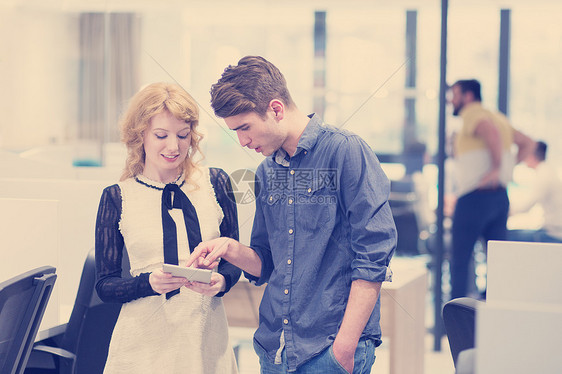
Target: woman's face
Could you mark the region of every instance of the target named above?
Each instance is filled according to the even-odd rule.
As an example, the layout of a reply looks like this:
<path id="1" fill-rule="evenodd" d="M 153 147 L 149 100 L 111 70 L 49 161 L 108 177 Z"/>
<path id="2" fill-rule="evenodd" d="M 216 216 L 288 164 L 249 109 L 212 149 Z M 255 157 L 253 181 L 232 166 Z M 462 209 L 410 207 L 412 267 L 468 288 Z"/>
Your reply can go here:
<path id="1" fill-rule="evenodd" d="M 187 156 L 191 141 L 191 128 L 190 124 L 176 118 L 167 110 L 154 116 L 151 120 L 148 129 L 144 132 L 143 141 L 145 156 L 145 163 L 143 173 L 148 178 L 165 183 L 171 182 L 175 180 L 181 171 L 182 165 Z"/>

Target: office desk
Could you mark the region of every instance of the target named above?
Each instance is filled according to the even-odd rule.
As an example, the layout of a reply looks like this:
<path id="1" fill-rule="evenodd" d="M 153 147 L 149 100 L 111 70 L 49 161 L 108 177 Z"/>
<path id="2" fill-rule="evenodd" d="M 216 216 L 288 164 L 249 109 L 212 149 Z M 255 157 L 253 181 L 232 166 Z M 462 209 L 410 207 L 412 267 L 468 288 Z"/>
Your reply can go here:
<path id="1" fill-rule="evenodd" d="M 425 305 L 427 286 L 427 270 L 425 262 L 407 258 L 394 258 L 390 264 L 394 274 L 393 281 L 383 283 L 381 291 L 381 325 L 383 340 L 389 339 L 390 374 L 423 374 L 424 370 Z"/>
<path id="2" fill-rule="evenodd" d="M 427 271 L 425 263 L 417 260 L 394 258 L 391 267 L 394 273 L 393 281 L 383 283 L 381 294 L 381 327 L 384 340 L 389 339 L 390 374 L 422 374 L 424 370 L 425 303 L 427 284 Z M 229 324 L 232 327 L 249 327 L 254 329 L 258 327 L 258 310 L 265 286 L 256 287 L 242 278 L 223 298 Z"/>

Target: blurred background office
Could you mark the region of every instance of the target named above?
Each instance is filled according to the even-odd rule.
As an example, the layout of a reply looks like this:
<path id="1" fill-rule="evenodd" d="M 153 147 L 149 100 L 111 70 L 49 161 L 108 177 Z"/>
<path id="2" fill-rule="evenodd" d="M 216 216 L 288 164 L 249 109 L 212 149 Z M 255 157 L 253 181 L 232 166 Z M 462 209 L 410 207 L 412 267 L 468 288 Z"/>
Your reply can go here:
<path id="1" fill-rule="evenodd" d="M 440 300 L 449 293 L 446 248 L 442 264 L 432 263 L 438 213 L 439 136 L 441 53 L 442 2 L 437 0 L 349 1 L 328 0 L 271 2 L 262 0 L 228 1 L 159 1 L 1 0 L 0 7 L 0 235 L 2 246 L 0 273 L 4 279 L 36 265 L 56 265 L 59 278 L 50 314 L 60 321 L 70 314 L 84 257 L 93 244 L 95 214 L 102 187 L 119 178 L 126 151 L 120 143 L 116 122 L 128 99 L 143 85 L 161 80 L 181 84 L 200 104 L 205 163 L 235 174 L 235 186 L 243 197 L 252 184 L 245 174 L 236 170 L 255 168 L 263 157 L 241 148 L 235 135 L 211 113 L 208 90 L 228 64 L 235 64 L 244 54 L 263 55 L 283 70 L 291 92 L 303 111 L 319 113 L 327 123 L 351 130 L 364 138 L 378 155 L 393 185 L 391 203 L 399 231 L 398 256 L 423 257 L 428 267 L 443 266 Z M 460 1 L 448 1 L 446 81 L 452 83 L 458 79 L 477 78 L 482 84 L 484 105 L 505 111 L 515 127 L 537 139 L 548 139 L 550 162 L 558 166 L 562 160 L 561 91 L 562 67 L 562 3 L 548 0 Z M 523 166 L 517 168 L 508 192 L 515 198 L 527 189 L 533 174 Z M 251 198 L 239 201 L 241 240 L 249 238 L 253 205 Z M 510 218 L 510 228 L 536 228 L 541 213 L 534 210 Z M 474 287 L 485 287 L 485 255 L 476 251 Z M 452 137 L 460 125 L 447 106 L 445 137 Z M 433 300 L 435 279 L 429 276 L 428 300 Z M 435 318 L 428 312 L 426 325 L 431 331 Z M 443 236 L 447 235 L 447 220 L 445 216 Z"/>

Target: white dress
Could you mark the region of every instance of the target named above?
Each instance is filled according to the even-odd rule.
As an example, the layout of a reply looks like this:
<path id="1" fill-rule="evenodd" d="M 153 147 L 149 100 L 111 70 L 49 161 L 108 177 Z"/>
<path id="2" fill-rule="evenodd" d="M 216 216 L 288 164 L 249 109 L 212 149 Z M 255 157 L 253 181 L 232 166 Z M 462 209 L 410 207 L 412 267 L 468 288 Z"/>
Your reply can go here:
<path id="1" fill-rule="evenodd" d="M 180 293 L 168 299 L 163 295 L 143 297 L 123 304 L 111 341 L 104 374 L 122 373 L 221 373 L 237 373 L 233 350 L 229 341 L 227 320 L 221 298 L 205 296 L 182 287 Z M 164 188 L 164 184 L 152 181 L 139 175 L 138 180 L 128 179 L 119 183 L 122 199 L 122 212 L 119 226 L 129 257 L 132 276 L 162 268 L 163 256 L 161 205 L 162 191 L 155 188 Z M 219 226 L 223 217 L 209 178 L 209 171 L 206 167 L 194 176 L 199 188 L 195 189 L 187 183 L 181 187 L 197 210 L 203 241 L 219 237 Z M 181 209 L 173 209 L 171 215 L 176 222 L 178 237 L 178 255 L 180 264 L 186 260 L 190 252 Z"/>

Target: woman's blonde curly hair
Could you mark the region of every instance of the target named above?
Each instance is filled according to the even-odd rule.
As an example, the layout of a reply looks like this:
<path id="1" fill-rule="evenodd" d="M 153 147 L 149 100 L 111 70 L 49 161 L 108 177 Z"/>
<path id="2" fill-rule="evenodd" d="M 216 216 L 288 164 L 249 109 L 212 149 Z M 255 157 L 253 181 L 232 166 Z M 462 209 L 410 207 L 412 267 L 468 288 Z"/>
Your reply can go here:
<path id="1" fill-rule="evenodd" d="M 128 108 L 120 120 L 121 140 L 127 147 L 127 157 L 125 167 L 121 176 L 121 180 L 137 176 L 143 172 L 145 161 L 145 154 L 143 141 L 144 133 L 148 128 L 153 117 L 158 114 L 167 111 L 177 119 L 185 121 L 191 128 L 191 137 L 190 148 L 183 164 L 183 172 L 187 181 L 198 164 L 193 158 L 198 154 L 202 160 L 202 156 L 199 146 L 202 136 L 197 130 L 199 115 L 198 107 L 194 99 L 182 88 L 176 84 L 164 83 L 153 83 L 143 88 L 131 98 Z"/>

